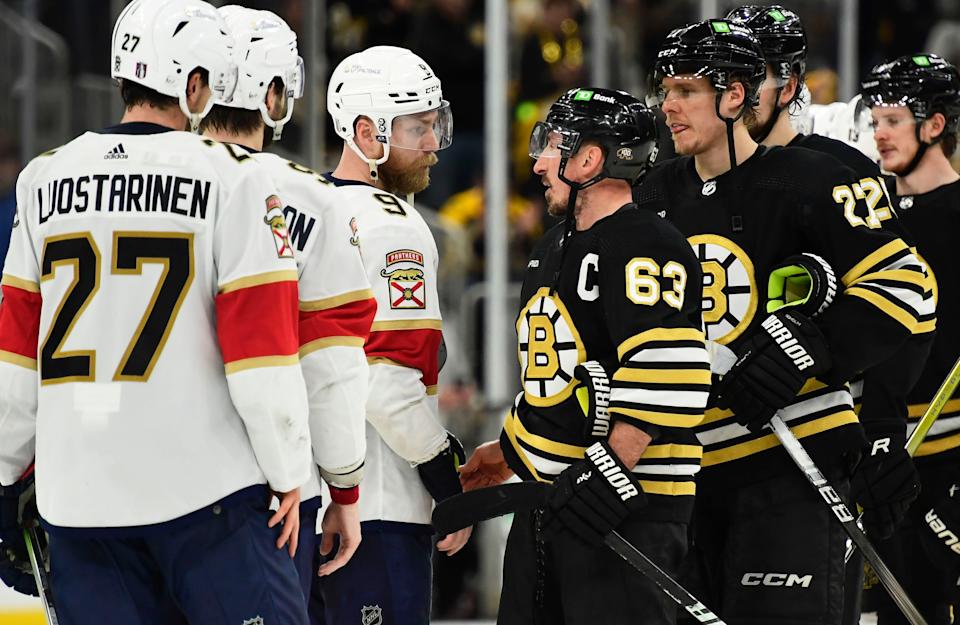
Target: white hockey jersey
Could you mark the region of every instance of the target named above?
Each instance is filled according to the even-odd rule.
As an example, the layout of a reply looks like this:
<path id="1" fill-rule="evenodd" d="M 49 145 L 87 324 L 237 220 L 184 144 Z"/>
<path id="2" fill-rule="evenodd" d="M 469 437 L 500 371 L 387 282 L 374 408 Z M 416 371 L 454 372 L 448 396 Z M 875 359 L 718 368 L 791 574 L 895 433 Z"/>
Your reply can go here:
<path id="1" fill-rule="evenodd" d="M 249 487 L 266 483 L 279 492 L 299 487 L 308 480 L 311 465 L 306 393 L 298 358 L 297 325 L 297 274 L 281 203 L 267 175 L 245 150 L 150 124 L 132 123 L 85 135 L 30 162 L 17 183 L 18 220 L 2 278 L 4 297 L 0 310 L 0 483 L 12 484 L 36 457 L 37 504 L 44 519 L 54 526 L 84 528 L 140 526 L 174 520 Z"/>
<path id="2" fill-rule="evenodd" d="M 369 371 L 363 347 L 368 337 L 377 306 L 360 255 L 360 239 L 355 212 L 350 204 L 336 201 L 334 186 L 314 171 L 270 153 L 255 153 L 254 157 L 266 170 L 277 187 L 284 204 L 283 210 L 298 266 L 300 303 L 300 356 L 310 404 L 310 427 L 315 460 L 334 500 L 344 504 L 356 501 L 366 453 L 365 410 Z M 320 495 L 320 485 L 315 476 L 301 492 L 303 502 Z"/>
<path id="3" fill-rule="evenodd" d="M 336 186 L 330 200 L 351 208 L 356 214 L 362 236 L 360 247 L 363 263 L 377 303 L 376 315 L 365 348 L 370 370 L 369 393 L 366 405 L 367 455 L 360 505 L 361 521 L 382 520 L 429 525 L 433 502 L 422 483 L 415 466 L 433 458 L 448 445 L 446 431 L 439 420 L 436 390 L 442 323 L 437 293 L 438 254 L 435 241 L 425 221 L 413 207 L 391 194 L 363 183 L 339 180 L 326 173 L 325 178 Z"/>

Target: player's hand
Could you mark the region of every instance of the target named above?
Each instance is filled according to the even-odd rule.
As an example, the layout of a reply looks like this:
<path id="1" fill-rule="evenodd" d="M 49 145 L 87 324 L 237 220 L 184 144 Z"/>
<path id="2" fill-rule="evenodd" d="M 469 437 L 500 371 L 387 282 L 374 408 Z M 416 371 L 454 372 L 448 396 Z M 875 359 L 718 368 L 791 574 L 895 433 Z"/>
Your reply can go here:
<path id="1" fill-rule="evenodd" d="M 23 533 L 23 528 L 28 521 L 25 516 L 37 518 L 32 473 L 12 486 L 6 487 L 0 486 L 0 581 L 19 593 L 35 596 L 39 594 L 35 583 Z M 23 514 L 27 509 L 32 509 L 32 513 L 28 515 Z M 35 549 L 40 549 L 40 545 L 34 545 Z"/>
<path id="2" fill-rule="evenodd" d="M 717 407 L 732 409 L 737 422 L 755 433 L 767 425 L 776 412 L 794 400 L 808 378 L 824 373 L 831 368 L 831 360 L 825 338 L 813 321 L 804 315 L 788 308 L 783 308 L 769 315 L 740 350 L 737 361 L 715 387 Z"/>
<path id="3" fill-rule="evenodd" d="M 887 429 L 878 433 L 878 427 L 869 422 L 863 423 L 871 442 L 851 479 L 851 496 L 863 509 L 863 523 L 868 534 L 873 538 L 886 539 L 891 536 L 920 492 L 919 475 L 910 456 L 905 449 L 906 428 L 903 422 L 894 421 L 888 425 L 881 425 L 879 429 Z"/>
<path id="4" fill-rule="evenodd" d="M 285 493 L 275 493 L 280 502 L 279 508 L 268 522 L 268 527 L 273 528 L 282 522 L 283 526 L 276 544 L 278 550 L 289 544 L 288 551 L 291 558 L 295 555 L 298 543 L 300 522 L 299 517 L 300 490 L 297 488 Z"/>
<path id="5" fill-rule="evenodd" d="M 467 543 L 472 533 L 472 526 L 467 528 L 459 530 L 446 536 L 441 540 L 437 542 L 437 549 L 442 552 L 445 552 L 447 556 L 452 556 L 461 550 Z"/>
<path id="6" fill-rule="evenodd" d="M 494 440 L 482 444 L 478 446 L 466 463 L 460 469 L 460 481 L 465 491 L 502 484 L 513 476 L 514 472 L 508 467 L 498 440 Z"/>
<path id="7" fill-rule="evenodd" d="M 322 534 L 322 539 L 320 547 L 320 554 L 325 557 L 332 551 L 334 544 L 334 535 L 339 536 L 339 548 L 335 557 L 321 565 L 317 571 L 320 577 L 329 575 L 347 564 L 357 550 L 362 538 L 360 525 L 358 504 L 343 504 L 331 503 L 325 513 L 321 524 Z"/>

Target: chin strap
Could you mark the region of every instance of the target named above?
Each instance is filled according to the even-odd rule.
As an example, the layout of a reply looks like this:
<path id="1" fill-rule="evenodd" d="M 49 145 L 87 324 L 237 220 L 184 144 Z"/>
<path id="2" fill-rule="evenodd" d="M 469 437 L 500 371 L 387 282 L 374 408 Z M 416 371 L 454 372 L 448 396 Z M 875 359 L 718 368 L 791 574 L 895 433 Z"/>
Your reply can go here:
<path id="1" fill-rule="evenodd" d="M 733 129 L 734 123 L 741 118 L 744 113 L 746 107 L 746 103 L 742 106 L 736 116 L 732 118 L 724 117 L 720 111 L 720 106 L 723 93 L 718 91 L 715 101 L 715 110 L 717 117 L 725 123 L 726 127 L 726 132 L 731 171 L 737 166 L 737 162 L 734 142 Z"/>
<path id="2" fill-rule="evenodd" d="M 779 102 L 783 87 L 778 87 L 776 90 L 774 108 L 770 118 L 759 130 L 758 134 L 753 139 L 758 143 L 763 142 L 769 135 L 772 130 L 785 106 L 780 106 Z"/>
<path id="3" fill-rule="evenodd" d="M 559 277 L 565 258 L 570 239 L 575 231 L 576 221 L 575 211 L 578 194 L 580 190 L 587 188 L 599 182 L 607 177 L 605 168 L 599 173 L 587 181 L 582 183 L 572 181 L 565 176 L 565 169 L 568 158 L 563 158 L 559 164 L 558 178 L 570 187 L 564 222 L 565 226 L 563 235 L 560 242 L 561 250 L 560 263 L 554 275 L 550 290 L 550 296 L 556 293 Z"/>
<path id="4" fill-rule="evenodd" d="M 941 140 L 943 133 L 939 136 L 935 138 L 929 143 L 925 142 L 921 139 L 920 132 L 922 122 L 915 123 L 915 136 L 918 143 L 918 147 L 914 156 L 908 164 L 900 171 L 894 172 L 897 176 L 904 177 L 912 173 L 918 165 L 929 147 L 937 143 Z"/>

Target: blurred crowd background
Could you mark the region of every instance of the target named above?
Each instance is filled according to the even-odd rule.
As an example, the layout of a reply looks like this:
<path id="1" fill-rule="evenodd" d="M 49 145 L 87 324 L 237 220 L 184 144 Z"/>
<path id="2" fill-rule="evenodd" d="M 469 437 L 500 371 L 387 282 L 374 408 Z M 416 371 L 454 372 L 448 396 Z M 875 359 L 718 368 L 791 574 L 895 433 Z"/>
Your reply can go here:
<path id="1" fill-rule="evenodd" d="M 450 357 L 441 377 L 440 406 L 450 428 L 461 435 L 468 449 L 499 432 L 501 406 L 488 406 L 483 399 L 484 193 L 484 150 L 485 2 L 481 0 L 236 0 L 238 4 L 277 12 L 297 31 L 310 78 L 306 102 L 297 104 L 293 121 L 276 151 L 320 171 L 331 168 L 341 153 L 324 108 L 328 74 L 343 57 L 374 44 L 408 46 L 427 61 L 442 80 L 444 95 L 454 111 L 454 142 L 431 173 L 431 187 L 416 199 L 436 235 L 442 258 L 440 293 Z M 544 210 L 540 180 L 532 175 L 526 146 L 530 130 L 558 94 L 571 87 L 588 85 L 594 77 L 590 61 L 596 32 L 606 36 L 605 85 L 646 95 L 650 65 L 664 36 L 674 28 L 699 19 L 704 3 L 696 0 L 604 0 L 607 24 L 590 24 L 597 14 L 590 0 L 510 0 L 509 5 L 509 76 L 506 106 L 510 128 L 509 151 L 501 156 L 509 166 L 509 280 L 520 281 L 532 245 L 551 223 Z M 0 80 L 8 93 L 0 102 L 0 205 L 14 201 L 13 192 L 18 170 L 35 154 L 61 144 L 84 131 L 116 123 L 122 112 L 119 96 L 109 77 L 111 31 L 125 0 L 2 0 L 0 7 Z M 845 95 L 837 79 L 841 60 L 842 14 L 855 15 L 857 79 L 879 62 L 917 51 L 934 52 L 960 65 L 960 3 L 956 0 L 795 0 L 784 2 L 803 17 L 809 40 L 807 83 L 815 103 L 830 103 Z M 497 525 L 479 531 L 469 551 L 438 564 L 435 613 L 442 618 L 469 618 L 488 615 L 495 609 L 498 584 Z M 719 17 L 741 2 L 713 0 Z M 510 314 L 518 310 L 518 284 L 511 286 Z"/>

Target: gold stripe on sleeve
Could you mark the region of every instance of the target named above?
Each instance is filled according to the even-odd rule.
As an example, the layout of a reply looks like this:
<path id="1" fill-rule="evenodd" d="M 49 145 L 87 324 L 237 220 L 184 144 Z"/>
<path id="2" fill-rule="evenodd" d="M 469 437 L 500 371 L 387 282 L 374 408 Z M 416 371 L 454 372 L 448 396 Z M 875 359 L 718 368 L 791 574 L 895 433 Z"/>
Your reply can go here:
<path id="1" fill-rule="evenodd" d="M 908 249 L 906 244 L 900 239 L 896 239 L 887 243 L 867 256 L 848 271 L 842 278 L 842 283 L 846 286 L 860 278 L 865 272 L 878 264 L 883 260 L 889 257 Z"/>
<path id="2" fill-rule="evenodd" d="M 37 370 L 37 360 L 7 351 L 0 350 L 0 362 L 6 362 L 21 367 L 35 371 Z"/>
<path id="3" fill-rule="evenodd" d="M 219 290 L 219 294 L 224 294 L 243 289 L 273 283 L 289 281 L 297 282 L 298 276 L 296 270 L 281 270 L 259 274 L 237 279 L 220 286 Z"/>
<path id="4" fill-rule="evenodd" d="M 654 328 L 635 335 L 622 342 L 618 348 L 618 357 L 622 360 L 625 353 L 647 342 L 660 341 L 704 341 L 704 335 L 702 331 L 694 328 Z"/>
<path id="5" fill-rule="evenodd" d="M 19 278 L 9 274 L 3 274 L 0 285 L 9 286 L 33 293 L 40 293 L 40 287 L 37 283 L 27 280 Z"/>
<path id="6" fill-rule="evenodd" d="M 374 296 L 371 289 L 363 289 L 317 300 L 305 301 L 300 301 L 299 306 L 299 310 L 305 312 L 312 312 L 326 310 L 347 304 L 368 299 L 372 299 Z"/>
<path id="7" fill-rule="evenodd" d="M 299 356 L 302 358 L 314 352 L 333 346 L 345 346 L 362 348 L 365 342 L 363 338 L 350 336 L 333 336 L 314 340 L 302 345 L 299 349 Z"/>
<path id="8" fill-rule="evenodd" d="M 251 369 L 273 367 L 287 366 L 299 364 L 299 354 L 293 354 L 291 355 L 257 357 L 244 359 L 225 364 L 225 370 L 227 375 Z"/>

